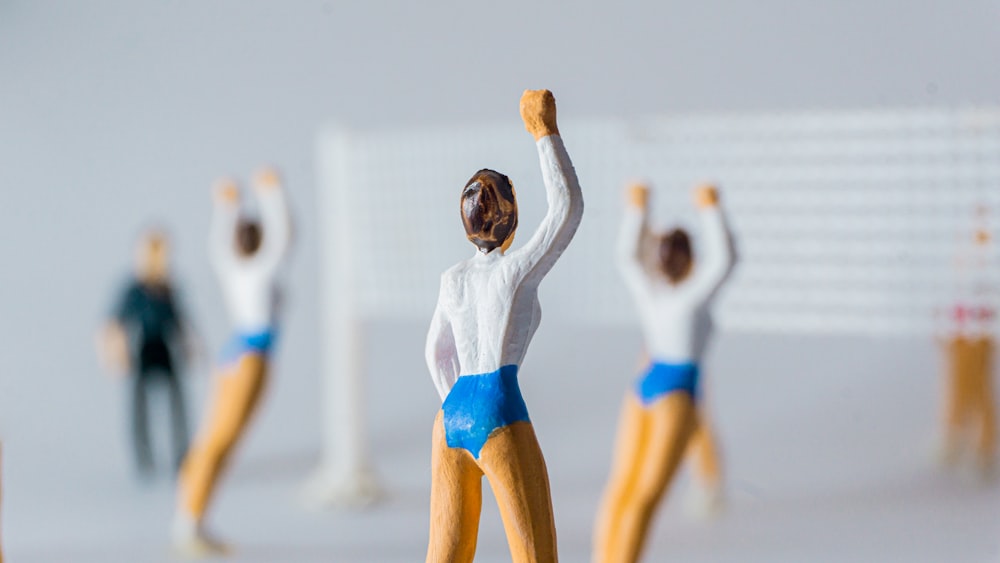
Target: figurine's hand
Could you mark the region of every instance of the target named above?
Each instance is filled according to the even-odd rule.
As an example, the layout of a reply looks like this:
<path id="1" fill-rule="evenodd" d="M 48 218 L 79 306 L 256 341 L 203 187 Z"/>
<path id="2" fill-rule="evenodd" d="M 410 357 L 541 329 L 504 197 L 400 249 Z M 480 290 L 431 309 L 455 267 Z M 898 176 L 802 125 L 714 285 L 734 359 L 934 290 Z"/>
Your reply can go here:
<path id="1" fill-rule="evenodd" d="M 217 203 L 227 205 L 236 205 L 239 201 L 239 191 L 234 180 L 227 178 L 216 181 L 213 187 L 214 196 Z"/>
<path id="2" fill-rule="evenodd" d="M 526 128 L 533 136 L 536 141 L 546 136 L 559 134 L 556 117 L 556 106 L 554 97 L 549 90 L 525 90 L 520 101 L 520 112 Z"/>
<path id="3" fill-rule="evenodd" d="M 705 184 L 695 189 L 694 196 L 694 200 L 697 207 L 701 209 L 712 207 L 718 205 L 719 198 L 717 189 L 714 186 Z"/>
<path id="4" fill-rule="evenodd" d="M 628 187 L 626 191 L 626 198 L 628 205 L 640 209 L 644 209 L 648 206 L 649 193 L 649 189 L 646 185 L 637 183 Z"/>
<path id="5" fill-rule="evenodd" d="M 127 339 L 124 329 L 116 323 L 112 323 L 105 328 L 99 338 L 99 356 L 102 363 L 109 372 L 117 376 L 122 376 L 128 373 L 130 366 Z"/>
<path id="6" fill-rule="evenodd" d="M 254 183 L 255 189 L 262 192 L 265 191 L 281 189 L 281 182 L 279 174 L 275 168 L 267 167 L 257 172 L 254 178 Z"/>

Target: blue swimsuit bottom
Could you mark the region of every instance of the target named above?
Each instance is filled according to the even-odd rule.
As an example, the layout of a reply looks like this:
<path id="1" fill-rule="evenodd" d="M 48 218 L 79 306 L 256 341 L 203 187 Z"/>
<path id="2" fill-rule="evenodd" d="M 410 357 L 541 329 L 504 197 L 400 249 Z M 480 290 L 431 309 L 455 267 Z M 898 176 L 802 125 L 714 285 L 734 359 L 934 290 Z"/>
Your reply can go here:
<path id="1" fill-rule="evenodd" d="M 492 373 L 460 376 L 452 388 L 442 405 L 444 426 L 447 445 L 452 448 L 464 448 L 477 460 L 489 437 L 494 431 L 520 421 L 530 422 L 526 406 L 521 395 L 517 380 L 518 365 L 507 365 Z"/>
<path id="2" fill-rule="evenodd" d="M 698 390 L 699 369 L 697 364 L 689 362 L 676 364 L 672 363 L 653 362 L 642 376 L 638 378 L 635 384 L 635 392 L 645 408 L 669 393 L 677 391 L 687 392 L 693 401 L 697 400 Z"/>
<path id="3" fill-rule="evenodd" d="M 229 364 L 237 361 L 244 355 L 250 353 L 254 353 L 267 356 L 272 348 L 276 338 L 276 332 L 270 329 L 265 329 L 260 331 L 249 333 L 236 333 L 227 343 L 223 348 L 221 356 L 222 363 Z"/>

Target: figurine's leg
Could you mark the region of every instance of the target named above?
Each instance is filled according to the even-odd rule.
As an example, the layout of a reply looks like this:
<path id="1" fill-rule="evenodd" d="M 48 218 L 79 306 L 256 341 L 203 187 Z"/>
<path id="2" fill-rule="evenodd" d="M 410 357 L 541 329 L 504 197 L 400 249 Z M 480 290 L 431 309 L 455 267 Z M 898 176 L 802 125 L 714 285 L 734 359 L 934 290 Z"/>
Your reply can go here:
<path id="1" fill-rule="evenodd" d="M 542 453 L 532 426 L 529 422 L 516 422 L 493 432 L 481 450 L 479 464 L 490 483 L 501 513 L 513 563 L 555 563 L 557 559 L 555 526 L 547 471 Z"/>
<path id="2" fill-rule="evenodd" d="M 689 443 L 685 457 L 690 460 L 694 475 L 699 487 L 693 494 L 691 508 L 698 514 L 702 516 L 711 516 L 722 510 L 724 502 L 721 465 L 718 444 L 711 426 L 704 410 L 696 407 L 696 426 Z"/>
<path id="3" fill-rule="evenodd" d="M 644 545 L 655 510 L 671 481 L 681 460 L 695 426 L 694 406 L 690 396 L 681 390 L 668 394 L 646 408 L 648 415 L 648 425 L 647 444 L 632 494 L 627 498 L 619 526 L 620 551 L 611 555 L 607 562 L 633 563 L 637 561 Z"/>
<path id="4" fill-rule="evenodd" d="M 611 470 L 608 482 L 595 524 L 593 550 L 593 561 L 597 563 L 614 560 L 614 554 L 620 552 L 620 526 L 627 499 L 634 494 L 634 490 L 648 438 L 647 415 L 630 389 L 622 406 L 615 444 Z"/>
<path id="5" fill-rule="evenodd" d="M 196 442 L 183 464 L 178 488 L 181 496 L 181 508 L 196 521 L 202 520 L 219 474 L 223 468 L 234 445 L 241 435 L 259 397 L 265 380 L 266 362 L 263 356 L 256 354 L 244 354 L 232 371 L 218 376 L 207 424 L 202 429 Z"/>
<path id="6" fill-rule="evenodd" d="M 721 465 L 718 451 L 718 445 L 711 427 L 703 411 L 696 409 L 696 428 L 690 440 L 686 455 L 692 462 L 694 473 L 704 488 L 709 489 L 718 489 L 721 484 Z"/>
<path id="7" fill-rule="evenodd" d="M 139 476 L 146 476 L 152 471 L 154 466 L 148 426 L 148 412 L 147 403 L 148 399 L 149 375 L 143 371 L 138 371 L 132 375 L 132 437 L 136 468 Z"/>
<path id="8" fill-rule="evenodd" d="M 189 443 L 189 432 L 182 384 L 178 375 L 174 373 L 167 373 L 167 382 L 170 402 L 172 425 L 171 429 L 174 449 L 175 463 L 178 471 L 186 455 Z"/>
<path id="9" fill-rule="evenodd" d="M 482 499 L 482 472 L 466 449 L 448 447 L 445 437 L 442 412 L 439 411 L 434 423 L 432 446 L 432 467 L 431 512 L 428 550 L 426 559 L 427 563 L 471 563 L 475 556 Z"/>
<path id="10" fill-rule="evenodd" d="M 992 377 L 993 367 L 994 344 L 991 338 L 984 337 L 977 341 L 976 383 L 975 396 L 978 406 L 980 423 L 979 436 L 977 451 L 981 468 L 987 474 L 991 473 L 995 465 L 996 443 L 996 420 Z"/>
<path id="11" fill-rule="evenodd" d="M 963 337 L 953 337 L 945 344 L 946 362 L 946 382 L 944 416 L 944 433 L 942 449 L 942 461 L 949 464 L 954 463 L 960 454 L 962 438 L 968 415 L 968 396 L 966 380 L 969 369 L 968 363 L 969 349 L 968 343 Z"/>

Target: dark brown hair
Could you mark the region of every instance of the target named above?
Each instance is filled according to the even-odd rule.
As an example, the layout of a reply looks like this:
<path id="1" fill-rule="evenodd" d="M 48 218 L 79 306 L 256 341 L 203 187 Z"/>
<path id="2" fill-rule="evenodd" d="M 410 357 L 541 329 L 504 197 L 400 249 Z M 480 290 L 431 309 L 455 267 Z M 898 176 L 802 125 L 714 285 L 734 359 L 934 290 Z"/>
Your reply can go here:
<path id="1" fill-rule="evenodd" d="M 477 172 L 466 184 L 461 195 L 461 211 L 463 223 L 469 240 L 483 252 L 487 253 L 502 245 L 512 236 L 517 227 L 518 219 L 516 196 L 512 185 L 508 177 L 493 170 L 484 169 Z"/>
<path id="2" fill-rule="evenodd" d="M 256 220 L 242 219 L 237 224 L 235 237 L 237 250 L 244 256 L 252 256 L 260 247 L 263 235 L 260 223 Z"/>
<path id="3" fill-rule="evenodd" d="M 659 249 L 660 268 L 670 283 L 677 284 L 687 277 L 692 267 L 693 258 L 689 235 L 682 229 L 671 229 L 660 238 Z"/>

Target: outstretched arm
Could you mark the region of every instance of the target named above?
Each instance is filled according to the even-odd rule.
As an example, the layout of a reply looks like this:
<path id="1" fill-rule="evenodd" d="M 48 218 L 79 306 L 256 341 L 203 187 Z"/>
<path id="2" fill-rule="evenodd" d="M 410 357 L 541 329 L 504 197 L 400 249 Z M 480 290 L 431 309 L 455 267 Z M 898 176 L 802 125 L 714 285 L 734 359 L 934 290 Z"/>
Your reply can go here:
<path id="1" fill-rule="evenodd" d="M 736 258 L 731 232 L 720 204 L 717 190 L 711 186 L 701 186 L 695 192 L 695 202 L 699 212 L 704 243 L 700 252 L 691 284 L 695 293 L 706 298 L 716 291 L 734 267 Z"/>
<path id="2" fill-rule="evenodd" d="M 450 322 L 439 303 L 435 311 L 428 334 L 425 347 L 425 359 L 433 381 L 442 401 L 446 399 L 452 387 L 460 374 L 460 368 L 457 357 L 454 338 Z"/>
<path id="3" fill-rule="evenodd" d="M 630 187 L 626 193 L 626 203 L 617 244 L 617 264 L 628 288 L 635 294 L 643 292 L 647 289 L 649 281 L 647 273 L 642 260 L 642 241 L 647 230 L 649 189 L 645 185 L 637 184 Z"/>
<path id="4" fill-rule="evenodd" d="M 554 98 L 548 90 L 528 91 L 521 96 L 521 115 L 527 129 L 536 139 L 548 207 L 547 212 L 538 229 L 526 244 L 511 254 L 524 279 L 539 282 L 552 267 L 574 236 L 583 214 L 583 199 L 576 174 L 558 131 L 556 120 L 556 107 Z"/>
<path id="5" fill-rule="evenodd" d="M 277 172 L 272 169 L 265 169 L 258 173 L 255 179 L 255 187 L 259 198 L 263 237 L 261 247 L 255 260 L 263 267 L 270 270 L 276 269 L 286 255 L 291 239 L 291 221 L 285 195 Z"/>
<path id="6" fill-rule="evenodd" d="M 214 204 L 209 237 L 209 248 L 210 260 L 217 271 L 221 272 L 231 270 L 236 263 L 235 248 L 235 234 L 239 213 L 239 192 L 234 181 L 226 178 L 217 182 L 214 187 Z"/>

